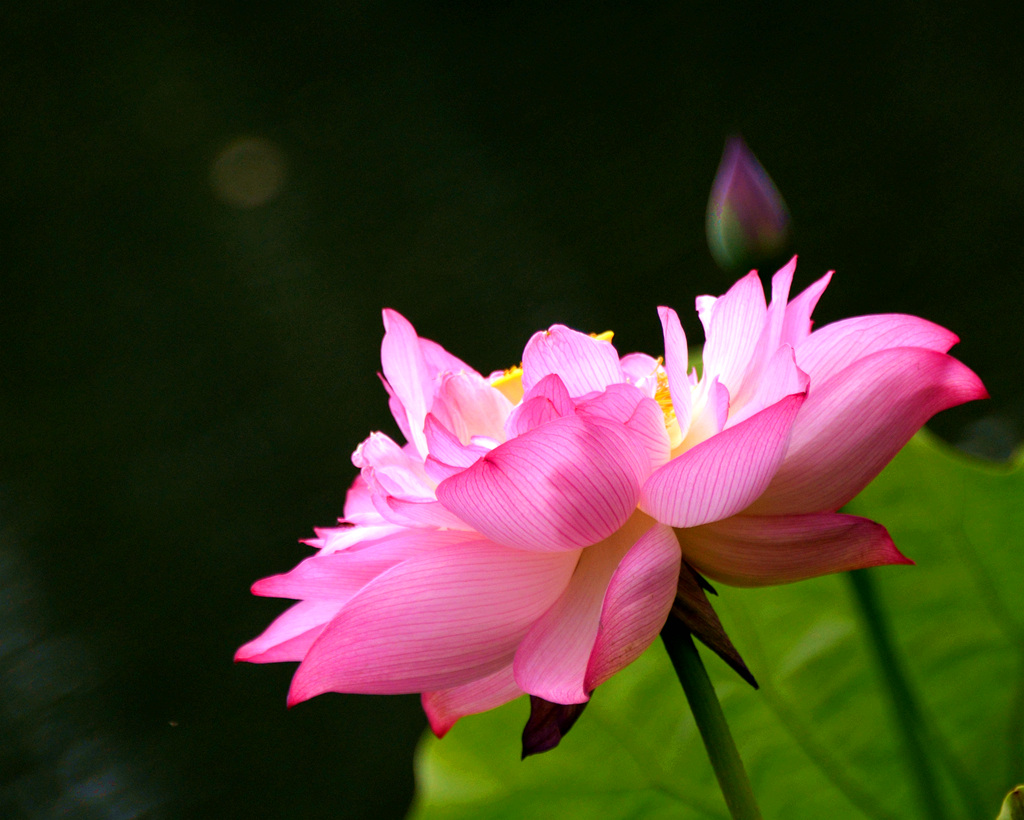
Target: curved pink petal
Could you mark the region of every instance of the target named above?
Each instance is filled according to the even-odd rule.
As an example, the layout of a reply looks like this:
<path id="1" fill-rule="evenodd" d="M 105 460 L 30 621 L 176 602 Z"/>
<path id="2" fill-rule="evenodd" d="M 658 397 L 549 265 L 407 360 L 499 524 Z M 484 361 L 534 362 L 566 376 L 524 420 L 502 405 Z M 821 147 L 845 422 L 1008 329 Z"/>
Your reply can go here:
<path id="1" fill-rule="evenodd" d="M 407 451 L 383 433 L 375 432 L 361 443 L 352 456 L 353 464 L 362 470 L 362 476 L 370 490 L 371 498 L 382 493 L 412 497 L 433 498 L 431 484 L 423 469 L 422 461 L 411 457 Z M 373 501 L 375 508 L 380 510 Z"/>
<path id="2" fill-rule="evenodd" d="M 914 316 L 897 314 L 884 314 L 856 317 L 829 324 L 811 334 L 796 350 L 797 360 L 801 368 L 811 376 L 813 386 L 819 384 L 859 359 L 885 349 L 900 347 L 922 348 L 945 353 L 958 341 L 958 337 L 950 331 L 929 321 Z"/>
<path id="3" fill-rule="evenodd" d="M 315 538 L 301 540 L 300 542 L 316 548 L 323 554 L 328 554 L 342 550 L 348 550 L 357 549 L 367 542 L 374 542 L 403 528 L 390 524 L 378 517 L 380 524 L 366 525 L 356 525 L 344 524 L 338 527 L 320 528 L 314 528 Z"/>
<path id="4" fill-rule="evenodd" d="M 356 477 L 346 495 L 342 521 L 354 524 L 372 524 L 381 523 L 379 515 L 373 506 L 370 489 L 361 475 Z"/>
<path id="5" fill-rule="evenodd" d="M 806 396 L 799 394 L 787 397 L 736 426 L 728 428 L 690 449 L 655 472 L 643 486 L 640 508 L 660 522 L 676 527 L 693 527 L 727 517 L 747 507 L 764 491 L 781 464 L 790 438 L 790 428 Z"/>
<path id="6" fill-rule="evenodd" d="M 786 396 L 806 392 L 810 381 L 809 376 L 797 366 L 793 349 L 788 345 L 780 345 L 774 354 L 759 370 L 757 384 L 737 411 L 729 415 L 727 426 L 733 426 L 774 404 Z"/>
<path id="7" fill-rule="evenodd" d="M 568 586 L 551 608 L 530 628 L 516 652 L 513 667 L 516 682 L 522 690 L 552 702 L 561 704 L 580 703 L 589 699 L 589 691 L 585 687 L 587 668 L 598 632 L 603 603 L 610 580 L 623 557 L 654 523 L 648 517 L 638 513 L 633 516 L 627 525 L 605 540 L 583 550 Z"/>
<path id="8" fill-rule="evenodd" d="M 412 441 L 413 437 L 409 423 L 408 415 L 401 401 L 382 373 L 377 373 L 378 376 L 384 388 L 388 395 L 388 407 L 402 434 L 407 441 Z"/>
<path id="9" fill-rule="evenodd" d="M 445 426 L 432 414 L 428 414 L 425 419 L 424 430 L 429 454 L 442 463 L 462 469 L 469 466 L 486 453 L 487 449 L 478 445 L 465 444 L 450 430 Z M 425 465 L 424 470 L 429 477 L 429 471 Z"/>
<path id="10" fill-rule="evenodd" d="M 310 600 L 315 599 L 335 601 L 339 606 L 353 596 L 369 582 L 407 557 L 392 551 L 382 553 L 378 550 L 364 550 L 356 552 L 339 552 L 313 556 L 304 560 L 288 572 L 259 580 L 252 587 L 253 594 L 260 596 Z"/>
<path id="11" fill-rule="evenodd" d="M 438 484 L 447 478 L 459 473 L 466 468 L 448 464 L 444 462 L 432 455 L 428 455 L 424 462 L 424 469 L 429 478 Z"/>
<path id="12" fill-rule="evenodd" d="M 449 510 L 490 539 L 509 546 L 529 550 L 571 550 L 597 543 L 619 529 L 636 507 L 640 484 L 649 469 L 649 458 L 630 430 L 604 420 L 571 416 L 554 420 L 494 449 L 466 470 L 441 482 L 436 489 L 437 497 Z"/>
<path id="13" fill-rule="evenodd" d="M 597 636 L 588 662 L 583 689 L 589 692 L 638 658 L 655 639 L 664 625 L 675 598 L 681 563 L 680 545 L 671 527 L 655 523 L 634 545 L 620 562 L 612 577 L 603 601 Z"/>
<path id="14" fill-rule="evenodd" d="M 524 434 L 534 428 L 560 417 L 570 415 L 575 411 L 575 406 L 566 387 L 558 375 L 552 373 L 541 379 L 526 392 L 521 403 L 512 410 L 505 423 L 505 436 L 510 439 Z"/>
<path id="15" fill-rule="evenodd" d="M 795 423 L 787 456 L 768 488 L 752 507 L 750 513 L 785 514 L 837 510 L 867 485 L 931 416 L 943 409 L 988 396 L 980 380 L 969 368 L 946 354 L 919 348 L 893 348 L 860 359 L 821 385 L 814 385 Z"/>
<path id="16" fill-rule="evenodd" d="M 678 453 L 688 450 L 722 431 L 728 420 L 730 408 L 730 396 L 728 390 L 715 377 L 710 380 L 701 380 L 694 402 L 694 408 L 689 429 Z"/>
<path id="17" fill-rule="evenodd" d="M 436 500 L 419 500 L 405 499 L 394 496 L 387 496 L 385 502 L 394 520 L 402 522 L 405 526 L 416 527 L 431 527 L 467 530 L 468 526 Z"/>
<path id="18" fill-rule="evenodd" d="M 394 395 L 404 410 L 411 439 L 421 454 L 426 455 L 426 445 L 422 429 L 424 417 L 428 411 L 432 395 L 431 379 L 418 337 L 412 325 L 400 313 L 386 308 L 383 313 L 385 335 L 382 343 L 381 358 L 383 373 Z"/>
<path id="19" fill-rule="evenodd" d="M 552 373 L 541 379 L 524 393 L 523 402 L 527 402 L 533 399 L 541 397 L 548 399 L 559 416 L 571 415 L 576 408 L 568 389 L 558 374 Z"/>
<path id="20" fill-rule="evenodd" d="M 762 284 L 756 272 L 752 272 L 734 284 L 726 294 L 716 299 L 704 297 L 698 299 L 698 311 L 705 330 L 705 344 L 703 350 L 703 378 L 717 377 L 731 395 L 736 395 L 740 388 L 762 332 L 767 312 Z"/>
<path id="21" fill-rule="evenodd" d="M 610 384 L 622 382 L 624 378 L 617 353 L 611 342 L 600 340 L 562 325 L 554 325 L 547 331 L 540 331 L 532 336 L 523 352 L 523 387 L 527 391 L 548 374 L 557 373 L 573 398 L 602 390 Z"/>
<path id="22" fill-rule="evenodd" d="M 404 527 L 396 527 L 397 532 L 377 539 L 363 548 L 319 553 L 304 560 L 288 572 L 259 580 L 251 587 L 254 595 L 303 599 L 332 599 L 339 602 L 347 601 L 368 583 L 389 568 L 407 559 L 442 548 L 450 549 L 464 542 L 467 537 L 465 532 L 441 532 L 417 530 Z"/>
<path id="23" fill-rule="evenodd" d="M 751 360 L 742 383 L 737 392 L 732 395 L 733 409 L 743 407 L 749 416 L 754 411 L 750 409 L 753 395 L 762 390 L 766 371 L 782 344 L 781 339 L 785 318 L 789 292 L 796 266 L 795 255 L 789 263 L 779 270 L 772 278 L 772 297 L 765 316 L 765 320 Z M 773 402 L 761 403 L 758 410 Z"/>
<path id="24" fill-rule="evenodd" d="M 795 255 L 789 262 L 773 275 L 771 289 L 771 301 L 767 310 L 765 325 L 761 341 L 769 355 L 783 342 L 782 337 L 791 286 L 797 263 L 797 259 Z"/>
<path id="25" fill-rule="evenodd" d="M 677 314 L 673 309 L 659 306 L 658 311 L 663 330 L 665 353 L 665 367 L 673 409 L 681 433 L 684 438 L 690 426 L 692 410 L 692 390 L 688 374 L 689 364 L 686 338 Z"/>
<path id="26" fill-rule="evenodd" d="M 375 694 L 401 694 L 454 688 L 494 673 L 508 664 L 527 629 L 563 592 L 577 559 L 574 553 L 535 553 L 510 550 L 467 533 L 459 544 L 440 543 L 427 553 L 415 556 L 387 570 L 353 597 L 324 629 L 309 650 L 293 679 L 288 700 L 291 705 L 327 691 Z"/>
<path id="27" fill-rule="evenodd" d="M 433 732 L 439 738 L 443 737 L 461 717 L 489 710 L 502 705 L 524 694 L 515 682 L 511 663 L 490 675 L 453 688 L 422 694 L 421 702 Z"/>
<path id="28" fill-rule="evenodd" d="M 418 338 L 419 346 L 428 375 L 432 377 L 440 373 L 449 372 L 462 372 L 468 375 L 481 377 L 479 373 L 466 363 L 446 350 L 439 344 L 429 339 Z"/>
<path id="29" fill-rule="evenodd" d="M 504 439 L 504 421 L 512 409 L 512 403 L 499 391 L 477 374 L 462 372 L 447 372 L 442 375 L 430 411 L 432 415 L 458 438 L 462 444 L 468 444 L 474 436 L 483 436 L 500 441 Z"/>
<path id="30" fill-rule="evenodd" d="M 658 388 L 658 373 L 660 366 L 657 359 L 644 353 L 632 353 L 620 358 L 620 364 L 626 381 L 639 389 L 647 396 L 653 398 Z"/>
<path id="31" fill-rule="evenodd" d="M 811 316 L 821 296 L 830 282 L 833 272 L 829 271 L 825 276 L 813 283 L 796 297 L 790 301 L 787 307 L 780 342 L 788 344 L 795 349 L 810 335 L 812 326 Z"/>
<path id="32" fill-rule="evenodd" d="M 301 661 L 328 622 L 334 617 L 343 605 L 343 601 L 323 600 L 299 601 L 277 617 L 261 635 L 239 648 L 233 660 L 255 663 Z"/>
<path id="33" fill-rule="evenodd" d="M 612 384 L 602 393 L 578 403 L 576 412 L 585 417 L 601 418 L 621 424 L 634 433 L 637 440 L 647 452 L 650 460 L 650 466 L 644 477 L 670 460 L 670 440 L 665 425 L 664 415 L 658 403 L 630 384 Z"/>
<path id="34" fill-rule="evenodd" d="M 686 561 L 700 572 L 715 580 L 735 586 L 758 586 L 782 584 L 827 574 L 886 564 L 913 564 L 897 550 L 885 528 L 867 519 L 835 513 L 815 513 L 806 515 L 778 516 L 738 515 L 709 525 L 678 531 L 680 544 Z"/>

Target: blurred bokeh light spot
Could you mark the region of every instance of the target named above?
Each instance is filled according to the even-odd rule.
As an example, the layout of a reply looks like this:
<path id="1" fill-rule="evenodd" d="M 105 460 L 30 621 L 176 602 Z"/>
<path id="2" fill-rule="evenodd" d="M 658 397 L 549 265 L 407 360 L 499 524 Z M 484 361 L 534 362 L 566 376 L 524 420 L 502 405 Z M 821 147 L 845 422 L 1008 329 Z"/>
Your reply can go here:
<path id="1" fill-rule="evenodd" d="M 286 164 L 284 154 L 269 140 L 257 137 L 242 137 L 233 140 L 220 151 L 212 166 L 211 181 L 216 196 L 225 203 L 238 208 L 251 209 L 268 203 L 279 193 L 286 179 Z"/>

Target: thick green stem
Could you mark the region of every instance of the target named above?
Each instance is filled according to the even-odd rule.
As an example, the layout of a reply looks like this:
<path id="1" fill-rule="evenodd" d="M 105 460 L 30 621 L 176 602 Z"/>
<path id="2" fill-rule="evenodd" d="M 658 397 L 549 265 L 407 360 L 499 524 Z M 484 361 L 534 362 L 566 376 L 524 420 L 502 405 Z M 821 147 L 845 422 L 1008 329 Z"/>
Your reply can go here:
<path id="1" fill-rule="evenodd" d="M 875 582 L 869 570 L 858 570 L 847 573 L 855 599 L 867 628 L 867 633 L 880 672 L 885 682 L 892 709 L 905 751 L 907 764 L 916 788 L 922 816 L 930 820 L 944 820 L 949 814 L 935 775 L 922 728 L 920 708 L 906 676 L 901 659 L 896 648 Z"/>
<path id="2" fill-rule="evenodd" d="M 715 692 L 690 633 L 682 623 L 670 616 L 661 633 L 662 638 L 692 711 L 724 798 L 734 820 L 761 820 L 762 816 L 757 806 L 751 786 Z"/>

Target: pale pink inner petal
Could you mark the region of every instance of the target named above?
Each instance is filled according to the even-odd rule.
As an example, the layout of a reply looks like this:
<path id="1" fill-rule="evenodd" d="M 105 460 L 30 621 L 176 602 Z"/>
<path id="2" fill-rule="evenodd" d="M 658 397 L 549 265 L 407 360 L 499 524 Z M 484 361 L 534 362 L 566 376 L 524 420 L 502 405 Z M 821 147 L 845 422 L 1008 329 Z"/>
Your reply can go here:
<path id="1" fill-rule="evenodd" d="M 438 484 L 447 478 L 457 474 L 466 468 L 448 464 L 429 454 L 424 463 L 424 469 L 429 478 Z"/>
<path id="2" fill-rule="evenodd" d="M 406 526 L 415 527 L 432 527 L 468 530 L 468 526 L 436 500 L 410 500 L 388 495 L 386 503 L 392 515 L 397 516 L 394 520 L 401 520 Z"/>
<path id="3" fill-rule="evenodd" d="M 413 457 L 385 434 L 377 432 L 372 434 L 357 448 L 352 457 L 353 464 L 362 469 L 362 476 L 370 490 L 372 496 L 382 493 L 399 495 L 405 497 L 433 498 L 432 483 L 424 472 L 422 461 Z"/>
<path id="4" fill-rule="evenodd" d="M 857 360 L 882 350 L 899 347 L 923 348 L 943 353 L 947 352 L 959 339 L 955 334 L 927 320 L 912 316 L 897 314 L 883 314 L 850 318 L 827 325 L 811 334 L 796 350 L 797 360 L 801 368 L 810 375 L 813 385 L 820 384 Z"/>
<path id="5" fill-rule="evenodd" d="M 429 454 L 442 463 L 455 467 L 464 468 L 469 466 L 486 453 L 488 449 L 472 444 L 465 444 L 452 432 L 431 414 L 427 414 L 424 429 Z M 430 472 L 425 466 L 424 471 L 430 478 Z"/>
<path id="6" fill-rule="evenodd" d="M 432 394 L 431 378 L 427 369 L 419 339 L 412 325 L 396 311 L 385 309 L 383 313 L 385 332 L 381 354 L 382 370 L 387 381 L 406 414 L 411 440 L 422 455 L 426 455 L 426 445 L 423 433 L 423 422 Z"/>
<path id="7" fill-rule="evenodd" d="M 577 405 L 576 412 L 582 416 L 601 418 L 622 424 L 635 434 L 637 440 L 647 452 L 650 460 L 649 472 L 667 463 L 670 457 L 670 442 L 663 413 L 657 402 L 645 396 L 641 391 L 629 384 L 615 384 L 608 387 L 606 391 Z"/>
<path id="8" fill-rule="evenodd" d="M 789 452 L 770 485 L 749 512 L 769 514 L 786 514 L 836 510 L 855 496 L 880 471 L 930 417 L 941 410 L 988 395 L 977 376 L 964 365 L 945 354 L 919 348 L 893 348 L 860 359 L 821 385 L 812 384 L 808 399 L 794 424 Z"/>
<path id="9" fill-rule="evenodd" d="M 432 378 L 440 373 L 449 372 L 462 372 L 469 375 L 480 377 L 479 373 L 463 361 L 446 350 L 439 344 L 429 339 L 419 338 L 419 346 L 428 375 Z"/>
<path id="10" fill-rule="evenodd" d="M 379 516 L 373 506 L 370 489 L 362 477 L 358 475 L 347 492 L 344 506 L 343 521 L 355 524 L 371 524 L 380 523 Z"/>
<path id="11" fill-rule="evenodd" d="M 782 345 L 776 349 L 775 353 L 760 370 L 758 383 L 748 395 L 747 401 L 741 405 L 735 404 L 730 407 L 731 411 L 726 426 L 734 426 L 787 396 L 807 391 L 810 379 L 796 364 L 793 349 L 787 345 Z"/>
<path id="12" fill-rule="evenodd" d="M 659 306 L 658 310 L 663 330 L 665 353 L 665 369 L 669 384 L 670 395 L 676 420 L 678 424 L 681 437 L 685 438 L 691 422 L 692 410 L 692 391 L 688 374 L 688 351 L 686 338 L 677 314 L 673 309 Z"/>
<path id="13" fill-rule="evenodd" d="M 379 378 L 388 395 L 388 407 L 400 430 L 407 441 L 413 441 L 408 415 L 402 403 L 387 380 L 382 373 L 377 373 Z"/>
<path id="14" fill-rule="evenodd" d="M 751 272 L 733 285 L 727 293 L 710 304 L 706 301 L 699 304 L 700 318 L 705 329 L 706 342 L 703 349 L 704 379 L 717 377 L 732 396 L 739 391 L 753 356 L 764 325 L 767 310 L 762 286 L 756 272 Z"/>
<path id="15" fill-rule="evenodd" d="M 772 298 L 767 310 L 763 327 L 741 387 L 732 396 L 732 410 L 749 407 L 753 395 L 762 389 L 765 372 L 780 346 L 789 292 L 796 266 L 796 256 L 791 261 L 777 272 L 772 279 Z M 774 402 L 760 403 L 760 409 Z M 747 417 L 753 412 L 748 410 Z"/>
<path id="16" fill-rule="evenodd" d="M 791 516 L 761 516 L 739 515 L 705 526 L 677 531 L 685 559 L 700 572 L 715 580 L 735 586 L 757 586 L 783 584 L 827 574 L 886 564 L 912 563 L 898 551 L 884 527 L 867 519 L 835 513 L 817 513 Z"/>
<path id="17" fill-rule="evenodd" d="M 811 316 L 818 301 L 830 282 L 833 272 L 829 271 L 826 275 L 812 284 L 791 301 L 787 307 L 786 314 L 780 341 L 787 344 L 796 349 L 811 332 L 812 323 Z"/>
<path id="18" fill-rule="evenodd" d="M 676 527 L 691 527 L 725 518 L 745 508 L 761 494 L 778 469 L 784 457 L 794 419 L 805 397 L 796 394 L 785 398 L 749 419 L 710 438 L 676 458 L 654 473 L 643 486 L 640 507 L 660 522 Z"/>
<path id="19" fill-rule="evenodd" d="M 390 524 L 378 516 L 381 525 L 365 525 L 345 526 L 333 528 L 314 528 L 318 538 L 305 540 L 301 542 L 320 549 L 320 555 L 325 555 L 340 551 L 359 551 L 397 532 L 401 532 L 404 528 L 398 525 Z"/>
<path id="20" fill-rule="evenodd" d="M 722 431 L 727 424 L 730 407 L 730 398 L 728 390 L 715 378 L 703 379 L 697 387 L 694 399 L 693 412 L 689 428 L 681 445 L 673 449 L 672 455 L 677 456 Z"/>
<path id="21" fill-rule="evenodd" d="M 554 373 L 560 377 L 571 396 L 578 397 L 597 391 L 601 391 L 610 384 L 625 381 L 617 353 L 611 342 L 600 340 L 561 325 L 554 325 L 547 331 L 540 331 L 530 339 L 523 352 L 523 386 L 527 391 L 545 376 Z"/>
<path id="22" fill-rule="evenodd" d="M 524 694 L 515 682 L 511 663 L 490 675 L 450 689 L 423 693 L 421 701 L 432 730 L 437 737 L 443 737 L 461 717 L 489 710 L 502 705 Z"/>
<path id="23" fill-rule="evenodd" d="M 761 339 L 769 357 L 779 345 L 784 343 L 782 337 L 791 286 L 797 263 L 797 259 L 795 255 L 789 262 L 773 275 L 771 290 L 771 302 L 768 308 L 765 325 L 766 334 Z"/>
<path id="24" fill-rule="evenodd" d="M 430 412 L 464 444 L 468 444 L 474 436 L 485 436 L 492 439 L 504 440 L 504 422 L 512 408 L 512 404 L 504 395 L 475 373 L 456 372 L 443 374 Z"/>
<path id="25" fill-rule="evenodd" d="M 584 685 L 588 664 L 598 632 L 602 607 L 608 585 L 621 559 L 654 523 L 646 516 L 637 512 L 624 527 L 605 540 L 582 551 L 570 583 L 558 600 L 528 631 L 515 655 L 513 666 L 516 682 L 524 691 L 552 702 L 564 704 L 585 702 L 590 696 Z"/>
<path id="26" fill-rule="evenodd" d="M 654 397 L 658 387 L 658 381 L 657 376 L 659 368 L 658 359 L 643 353 L 631 353 L 621 358 L 620 363 L 624 376 L 628 382 L 640 390 L 650 398 Z"/>
<path id="27" fill-rule="evenodd" d="M 669 527 L 655 523 L 626 554 L 613 574 L 603 602 L 598 633 L 588 664 L 583 689 L 589 692 L 638 658 L 654 640 L 664 625 L 675 597 L 681 563 L 680 547 L 674 531 Z"/>
<path id="28" fill-rule="evenodd" d="M 508 664 L 526 631 L 565 589 L 577 559 L 576 553 L 542 553 L 511 550 L 465 533 L 462 543 L 446 545 L 409 559 L 382 573 L 347 603 L 316 639 L 295 675 L 289 695 L 290 705 L 328 691 L 376 694 L 397 694 L 450 689 L 493 674 Z"/>
<path id="29" fill-rule="evenodd" d="M 636 507 L 640 484 L 649 469 L 649 456 L 628 428 L 602 420 L 572 416 L 557 419 L 500 445 L 470 467 L 437 485 L 437 498 L 458 517 L 496 542 L 528 550 L 567 550 L 587 546 L 607 537 L 623 524 Z"/>

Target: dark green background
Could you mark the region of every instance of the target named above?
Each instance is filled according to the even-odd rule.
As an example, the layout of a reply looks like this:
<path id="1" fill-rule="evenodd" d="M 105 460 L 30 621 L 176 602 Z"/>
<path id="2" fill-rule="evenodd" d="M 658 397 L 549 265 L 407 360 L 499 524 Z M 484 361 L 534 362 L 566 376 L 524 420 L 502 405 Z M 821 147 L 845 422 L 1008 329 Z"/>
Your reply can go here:
<path id="1" fill-rule="evenodd" d="M 620 351 L 661 349 L 656 304 L 676 306 L 692 339 L 701 338 L 691 300 L 727 289 L 734 275 L 714 268 L 702 233 L 706 199 L 726 134 L 740 131 L 772 175 L 793 211 L 800 288 L 833 267 L 838 273 L 817 314 L 820 322 L 858 313 L 898 311 L 925 315 L 962 335 L 958 355 L 983 377 L 994 399 L 941 416 L 934 430 L 977 451 L 1006 452 L 1015 443 L 1024 415 L 1020 354 L 1024 249 L 1024 84 L 1017 21 L 964 4 L 818 4 L 801 10 L 686 4 L 645 10 L 569 4 L 346 3 L 40 3 L 0 12 L 0 194 L 4 212 L 0 277 L 0 815 L 15 817 L 400 817 L 412 792 L 410 755 L 424 721 L 416 699 L 329 695 L 285 711 L 290 665 L 232 666 L 233 649 L 262 630 L 283 605 L 248 595 L 253 579 L 289 568 L 308 552 L 295 540 L 336 519 L 353 476 L 349 452 L 372 429 L 394 430 L 377 377 L 382 305 L 393 307 L 484 373 L 516 362 L 528 334 L 558 320 L 585 330 L 615 329 Z M 210 175 L 219 155 L 240 136 L 267 139 L 285 161 L 284 185 L 266 204 L 243 209 L 217 196 Z"/>

